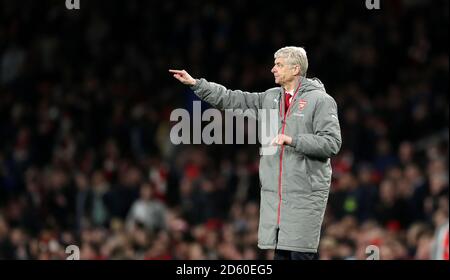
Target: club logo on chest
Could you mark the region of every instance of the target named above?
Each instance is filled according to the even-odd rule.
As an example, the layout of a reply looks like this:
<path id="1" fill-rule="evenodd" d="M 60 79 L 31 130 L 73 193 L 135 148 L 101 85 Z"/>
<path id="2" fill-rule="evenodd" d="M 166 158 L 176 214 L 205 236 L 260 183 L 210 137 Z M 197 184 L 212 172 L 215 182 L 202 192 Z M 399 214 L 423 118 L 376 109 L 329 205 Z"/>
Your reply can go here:
<path id="1" fill-rule="evenodd" d="M 307 101 L 303 99 L 300 99 L 299 102 L 299 109 L 300 111 L 304 109 L 307 104 Z"/>

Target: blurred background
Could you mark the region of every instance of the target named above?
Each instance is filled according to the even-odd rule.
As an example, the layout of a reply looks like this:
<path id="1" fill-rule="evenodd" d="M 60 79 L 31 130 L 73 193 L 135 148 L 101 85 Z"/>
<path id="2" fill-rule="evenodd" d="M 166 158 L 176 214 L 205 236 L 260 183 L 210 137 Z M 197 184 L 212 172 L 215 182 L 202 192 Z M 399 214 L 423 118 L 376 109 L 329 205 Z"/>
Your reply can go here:
<path id="1" fill-rule="evenodd" d="M 258 145 L 173 145 L 169 139 L 171 111 L 177 108 L 191 109 L 195 97 L 188 88 L 180 84 L 166 71 L 170 68 L 185 69 L 195 77 L 203 77 L 232 89 L 262 91 L 274 86 L 271 72 L 274 51 L 287 45 L 304 46 L 309 59 L 308 77 L 318 77 L 337 102 L 344 144 L 338 156 L 332 159 L 333 179 L 321 237 L 320 259 L 365 259 L 367 245 L 379 246 L 382 259 L 448 259 L 448 120 L 448 80 L 449 68 L 448 45 L 448 0 L 403 0 L 381 1 L 380 10 L 367 10 L 364 1 L 298 1 L 252 2 L 245 0 L 211 1 L 106 1 L 81 0 L 81 10 L 66 10 L 65 1 L 0 0 L 0 259 L 66 259 L 65 248 L 72 243 L 80 247 L 82 259 L 220 259 L 272 259 L 273 252 L 257 249 L 257 232 L 259 213 Z"/>

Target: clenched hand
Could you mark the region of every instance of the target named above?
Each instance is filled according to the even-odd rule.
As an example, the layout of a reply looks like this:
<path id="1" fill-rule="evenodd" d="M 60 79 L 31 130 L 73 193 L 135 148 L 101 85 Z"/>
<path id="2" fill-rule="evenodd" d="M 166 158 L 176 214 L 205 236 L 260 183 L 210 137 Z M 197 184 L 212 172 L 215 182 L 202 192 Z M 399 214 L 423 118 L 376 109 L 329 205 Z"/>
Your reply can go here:
<path id="1" fill-rule="evenodd" d="M 289 136 L 284 134 L 279 134 L 272 140 L 271 145 L 283 145 L 287 144 L 288 145 L 292 144 L 292 137 Z"/>

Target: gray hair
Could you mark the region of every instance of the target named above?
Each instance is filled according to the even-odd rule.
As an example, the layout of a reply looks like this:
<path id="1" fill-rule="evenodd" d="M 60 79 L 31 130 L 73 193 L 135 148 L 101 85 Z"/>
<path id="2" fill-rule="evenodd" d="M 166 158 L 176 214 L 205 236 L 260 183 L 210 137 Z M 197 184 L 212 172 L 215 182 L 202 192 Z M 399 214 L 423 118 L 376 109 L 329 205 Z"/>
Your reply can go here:
<path id="1" fill-rule="evenodd" d="M 302 76 L 306 76 L 306 74 L 308 67 L 308 61 L 306 53 L 306 51 L 301 47 L 287 46 L 289 47 L 284 47 L 275 52 L 274 57 L 276 59 L 281 57 L 286 59 L 286 63 L 290 65 L 299 65 L 301 73 L 299 74 Z"/>

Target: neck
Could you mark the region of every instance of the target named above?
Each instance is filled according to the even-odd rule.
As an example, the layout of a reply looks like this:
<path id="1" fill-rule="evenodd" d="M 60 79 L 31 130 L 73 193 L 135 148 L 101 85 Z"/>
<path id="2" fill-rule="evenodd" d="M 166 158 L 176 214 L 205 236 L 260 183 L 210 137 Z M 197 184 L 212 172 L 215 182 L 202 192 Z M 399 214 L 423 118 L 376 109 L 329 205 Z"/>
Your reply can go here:
<path id="1" fill-rule="evenodd" d="M 287 82 L 283 87 L 285 91 L 293 94 L 297 87 L 300 79 L 300 77 L 296 77 L 291 81 Z"/>

